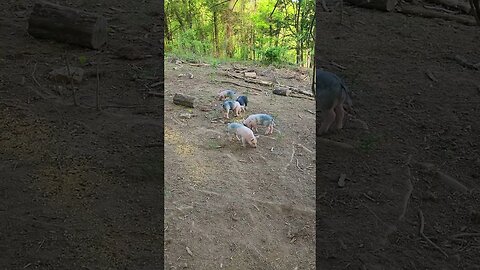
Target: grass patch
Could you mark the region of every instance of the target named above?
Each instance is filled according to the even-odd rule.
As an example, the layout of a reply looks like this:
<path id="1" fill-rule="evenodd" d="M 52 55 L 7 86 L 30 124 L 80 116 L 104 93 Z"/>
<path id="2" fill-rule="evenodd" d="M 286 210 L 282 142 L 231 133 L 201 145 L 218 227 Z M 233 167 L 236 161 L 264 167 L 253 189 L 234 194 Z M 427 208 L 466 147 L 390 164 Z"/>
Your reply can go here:
<path id="1" fill-rule="evenodd" d="M 210 140 L 207 145 L 208 145 L 208 148 L 214 150 L 218 149 L 222 147 L 220 143 L 216 140 Z"/>

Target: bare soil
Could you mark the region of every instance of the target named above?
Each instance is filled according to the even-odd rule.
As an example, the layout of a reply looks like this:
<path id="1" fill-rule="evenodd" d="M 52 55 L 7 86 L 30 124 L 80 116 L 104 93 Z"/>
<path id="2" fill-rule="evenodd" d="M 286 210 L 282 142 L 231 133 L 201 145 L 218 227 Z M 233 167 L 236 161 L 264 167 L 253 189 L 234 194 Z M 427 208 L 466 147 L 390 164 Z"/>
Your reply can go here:
<path id="1" fill-rule="evenodd" d="M 130 1 L 55 1 L 60 4 L 102 14 L 107 17 L 109 24 L 109 44 L 97 51 L 46 40 L 37 40 L 27 34 L 27 21 L 34 2 L 5 0 L 0 3 L 0 34 L 2 41 L 0 57 L 0 264 L 3 269 L 158 269 L 162 268 L 163 198 L 162 129 L 163 99 L 146 95 L 146 91 L 161 91 L 162 85 L 149 86 L 163 79 L 163 52 L 161 3 L 157 1 L 144 1 L 140 4 Z M 63 53 L 67 51 L 70 65 L 83 68 L 86 73 L 81 83 L 75 84 L 80 107 L 73 106 L 72 90 L 47 78 L 50 71 L 64 66 Z M 98 63 L 100 71 L 100 98 L 103 110 L 99 112 L 95 109 L 96 72 L 94 63 Z M 147 58 L 128 60 L 120 57 L 118 51 L 125 46 Z"/>
<path id="2" fill-rule="evenodd" d="M 478 26 L 467 26 L 438 19 L 427 19 L 345 6 L 344 26 L 339 24 L 339 12 L 320 12 L 317 36 L 320 66 L 343 77 L 355 95 L 353 100 L 357 118 L 367 123 L 369 129 L 364 131 L 358 123 L 348 121 L 343 131 L 322 136 L 328 139 L 354 145 L 353 151 L 317 142 L 317 265 L 318 269 L 480 269 L 480 221 L 478 217 L 480 208 L 480 125 L 480 71 L 464 68 L 451 58 L 458 54 L 475 63 L 480 63 L 480 32 Z M 436 176 L 417 164 L 419 162 L 433 163 L 442 172 L 456 179 L 473 191 L 465 194 L 448 186 Z M 424 214 L 424 234 L 444 252 L 448 257 L 420 236 L 419 209 Z M 412 183 L 413 188 L 406 210 L 405 219 L 400 220 L 404 199 L 409 189 L 408 180 Z M 340 188 L 337 183 L 341 173 L 348 175 L 345 186 Z M 461 233 L 477 233 L 477 236 L 471 235 L 452 237 Z M 427 75 L 430 71 L 437 81 L 433 81 Z M 332 60 L 346 69 L 332 65 Z"/>
<path id="3" fill-rule="evenodd" d="M 185 267 L 197 269 L 315 269 L 315 100 L 274 95 L 269 87 L 248 83 L 243 80 L 222 75 L 228 73 L 242 78 L 241 70 L 254 70 L 258 75 L 258 80 L 271 81 L 276 78 L 279 83 L 308 90 L 311 84 L 311 76 L 305 70 L 228 64 L 217 66 L 192 66 L 188 63 L 172 63 L 175 59 L 165 62 L 165 256 L 167 269 L 181 269 Z M 276 129 L 272 135 L 264 136 L 265 128 L 259 128 L 258 148 L 244 147 L 235 138 L 232 142 L 226 132 L 227 123 L 240 121 L 253 113 L 267 113 L 273 115 L 276 123 Z M 226 89 L 235 89 L 238 95 L 247 95 L 249 100 L 247 112 L 235 118 L 224 119 L 220 101 L 215 100 L 216 93 Z M 196 97 L 196 107 L 192 109 L 176 105 L 172 101 L 175 93 L 181 93 Z M 228 82 L 260 88 L 255 90 L 235 85 Z"/>

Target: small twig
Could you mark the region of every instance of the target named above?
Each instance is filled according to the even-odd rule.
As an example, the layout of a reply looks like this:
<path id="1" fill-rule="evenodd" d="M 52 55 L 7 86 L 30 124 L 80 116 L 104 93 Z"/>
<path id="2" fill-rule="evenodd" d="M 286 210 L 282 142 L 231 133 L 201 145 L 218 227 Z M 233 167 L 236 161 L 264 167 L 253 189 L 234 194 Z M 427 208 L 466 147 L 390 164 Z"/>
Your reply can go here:
<path id="1" fill-rule="evenodd" d="M 376 219 L 382 223 L 384 225 L 388 227 L 388 226 L 383 220 L 379 218 L 377 214 L 367 206 L 363 204 L 362 204 L 368 211 L 374 215 Z"/>
<path id="2" fill-rule="evenodd" d="M 41 86 L 37 80 L 35 76 L 35 74 L 37 63 L 35 63 L 33 71 L 31 76 L 32 76 L 33 81 L 37 84 L 38 87 L 42 87 Z"/>
<path id="3" fill-rule="evenodd" d="M 165 83 L 163 81 L 159 81 L 159 82 L 154 83 L 149 86 L 152 88 L 153 88 L 160 85 L 163 85 Z"/>
<path id="4" fill-rule="evenodd" d="M 412 155 L 409 155 L 406 164 L 407 180 L 408 190 L 404 197 L 403 201 L 403 205 L 401 214 L 399 216 L 398 220 L 402 221 L 404 220 L 408 205 L 411 195 L 413 191 L 413 185 L 411 179 L 412 178 L 411 173 L 411 167 L 410 169 L 411 163 Z"/>
<path id="5" fill-rule="evenodd" d="M 38 251 L 43 245 L 45 241 L 45 239 L 43 239 L 40 244 L 37 248 L 36 250 L 38 253 Z"/>
<path id="6" fill-rule="evenodd" d="M 305 170 L 303 169 L 299 166 L 299 161 L 297 157 L 296 159 L 296 166 L 299 170 L 303 172 Z"/>
<path id="7" fill-rule="evenodd" d="M 452 239 L 464 237 L 480 237 L 480 233 L 459 233 L 461 234 L 457 234 L 450 237 Z"/>
<path id="8" fill-rule="evenodd" d="M 346 69 L 346 67 L 337 63 L 333 61 L 331 61 L 331 64 L 336 67 L 341 69 L 344 70 Z M 343 1 L 342 2 L 343 4 Z"/>
<path id="9" fill-rule="evenodd" d="M 96 88 L 96 107 L 97 111 L 100 111 L 101 110 L 100 106 L 99 89 L 100 80 L 99 77 L 99 71 L 98 62 L 96 65 L 97 87 Z"/>
<path id="10" fill-rule="evenodd" d="M 428 78 L 435 82 L 439 82 L 438 81 L 431 71 L 426 71 L 426 76 L 427 74 Z"/>
<path id="11" fill-rule="evenodd" d="M 297 143 L 296 145 L 301 147 L 308 152 L 312 154 L 314 153 L 314 152 L 301 144 Z"/>
<path id="12" fill-rule="evenodd" d="M 285 167 L 286 170 L 291 163 L 294 157 L 295 153 L 295 147 L 292 143 L 292 152 L 291 157 L 289 162 Z"/>
<path id="13" fill-rule="evenodd" d="M 429 243 L 439 251 L 447 258 L 448 258 L 448 254 L 444 251 L 437 245 L 427 237 L 424 233 L 424 227 L 425 223 L 423 214 L 422 210 L 419 209 L 418 216 L 419 214 L 420 222 L 421 222 L 420 227 L 419 234 Z"/>
<path id="14" fill-rule="evenodd" d="M 362 193 L 362 195 L 373 202 L 375 202 L 375 200 L 371 197 L 365 193 Z"/>
<path id="15" fill-rule="evenodd" d="M 75 107 L 76 106 L 78 106 L 76 92 L 73 81 L 73 77 L 71 73 L 70 66 L 68 60 L 68 56 L 66 52 L 65 53 L 65 62 L 67 69 L 68 75 L 70 78 L 70 82 L 73 93 L 73 98 Z"/>
<path id="16" fill-rule="evenodd" d="M 310 110 L 306 109 L 305 111 L 306 111 L 314 115 L 316 114 L 316 113 Z"/>

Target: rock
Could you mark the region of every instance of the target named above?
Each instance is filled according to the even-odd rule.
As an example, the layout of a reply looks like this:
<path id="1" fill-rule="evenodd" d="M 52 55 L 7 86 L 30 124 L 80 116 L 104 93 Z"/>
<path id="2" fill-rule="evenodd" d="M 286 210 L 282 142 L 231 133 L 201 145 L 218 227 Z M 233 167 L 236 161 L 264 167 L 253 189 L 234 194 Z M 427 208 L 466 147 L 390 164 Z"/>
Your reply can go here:
<path id="1" fill-rule="evenodd" d="M 58 82 L 62 82 L 69 83 L 70 81 L 70 77 L 68 74 L 67 66 L 62 68 L 59 68 L 54 70 L 49 73 L 49 79 Z M 73 78 L 73 82 L 80 83 L 83 79 L 84 71 L 82 68 L 74 67 L 70 67 L 70 72 Z"/>
<path id="2" fill-rule="evenodd" d="M 345 185 L 346 174 L 342 173 L 340 176 L 340 177 L 337 184 L 338 184 L 339 187 L 344 187 Z"/>

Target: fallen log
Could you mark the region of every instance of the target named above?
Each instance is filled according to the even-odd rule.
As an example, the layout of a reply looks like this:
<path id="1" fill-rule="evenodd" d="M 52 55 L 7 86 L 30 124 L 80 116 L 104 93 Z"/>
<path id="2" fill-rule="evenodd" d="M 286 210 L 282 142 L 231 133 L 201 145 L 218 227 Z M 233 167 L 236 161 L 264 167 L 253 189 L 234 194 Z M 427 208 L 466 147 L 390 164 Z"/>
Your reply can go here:
<path id="1" fill-rule="evenodd" d="M 362 7 L 375 9 L 388 12 L 392 11 L 394 9 L 398 2 L 398 0 L 346 0 L 350 3 L 354 5 Z"/>
<path id="2" fill-rule="evenodd" d="M 28 33 L 36 38 L 49 39 L 96 49 L 100 48 L 107 41 L 107 22 L 104 17 L 91 13 L 85 12 L 80 10 L 62 6 L 43 1 L 38 1 L 34 6 L 28 22 Z"/>
<path id="3" fill-rule="evenodd" d="M 273 90 L 273 94 L 285 96 L 290 96 L 291 92 L 292 91 L 286 88 L 276 88 Z"/>
<path id="4" fill-rule="evenodd" d="M 245 85 L 238 83 L 230 81 L 224 80 L 215 80 L 218 82 L 224 83 L 228 83 L 236 85 L 242 87 L 254 90 L 261 92 L 263 92 L 263 90 L 259 88 L 251 86 Z"/>
<path id="5" fill-rule="evenodd" d="M 429 0 L 429 2 L 439 4 L 448 7 L 460 10 L 465 13 L 470 15 L 471 9 L 470 5 L 466 2 L 465 2 L 458 0 Z"/>
<path id="6" fill-rule="evenodd" d="M 305 95 L 310 97 L 314 97 L 314 94 L 310 92 L 306 91 L 290 86 L 281 85 L 277 85 L 276 84 L 275 89 L 287 89 L 293 92 Z"/>
<path id="7" fill-rule="evenodd" d="M 238 79 L 243 80 L 246 82 L 263 85 L 264 86 L 272 86 L 273 84 L 273 82 L 264 81 L 255 79 L 251 79 L 243 77 L 242 76 L 230 73 L 220 73 L 223 75 L 228 77 L 232 77 Z"/>
<path id="8" fill-rule="evenodd" d="M 408 15 L 413 15 L 426 18 L 436 18 L 443 19 L 449 21 L 453 21 L 466 25 L 471 26 L 475 26 L 476 22 L 472 20 L 465 17 L 458 16 L 450 14 L 423 9 L 420 9 L 416 7 L 408 6 L 402 6 L 402 8 L 397 10 L 399 11 L 397 12 Z"/>
<path id="9" fill-rule="evenodd" d="M 195 97 L 193 97 L 179 93 L 176 93 L 174 97 L 173 98 L 173 103 L 179 105 L 185 106 L 187 107 L 194 108 Z"/>

